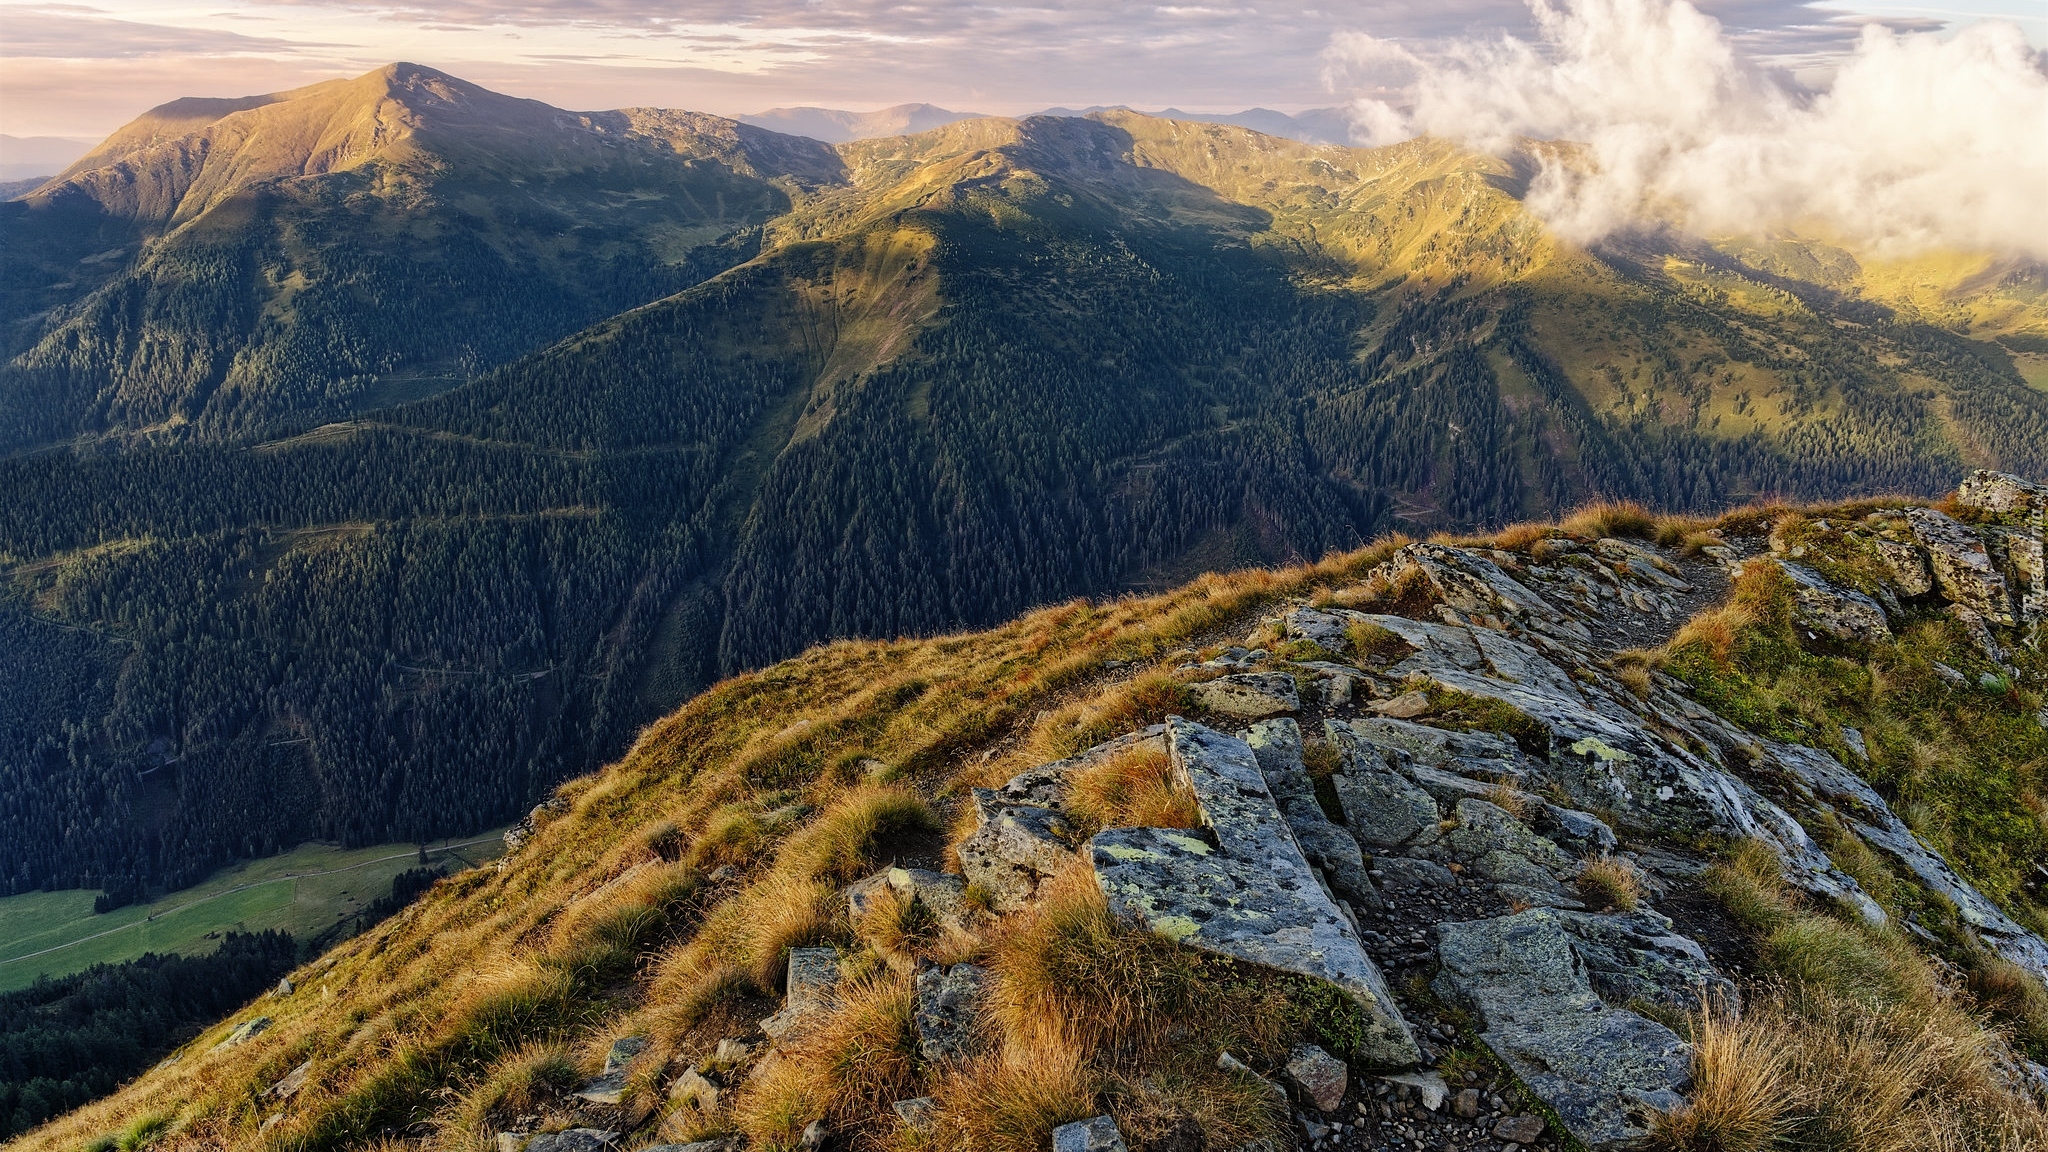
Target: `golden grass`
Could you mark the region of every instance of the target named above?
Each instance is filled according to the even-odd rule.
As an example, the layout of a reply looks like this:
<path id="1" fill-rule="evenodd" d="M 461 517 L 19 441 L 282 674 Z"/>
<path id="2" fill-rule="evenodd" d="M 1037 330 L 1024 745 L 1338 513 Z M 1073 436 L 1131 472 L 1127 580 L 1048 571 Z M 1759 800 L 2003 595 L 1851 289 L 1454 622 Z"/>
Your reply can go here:
<path id="1" fill-rule="evenodd" d="M 1152 673 L 1138 678 L 1098 698 L 1084 701 L 1060 710 L 1034 727 L 1030 754 L 1038 763 L 1070 757 L 1115 737 L 1164 720 L 1170 714 L 1192 715 L 1196 711 L 1184 683 L 1162 673 Z"/>
<path id="2" fill-rule="evenodd" d="M 707 959 L 715 959 L 741 968 L 764 991 L 781 989 L 789 949 L 833 940 L 845 906 L 836 886 L 823 880 L 774 870 L 720 905 L 705 921 L 696 938 L 685 948 Z"/>
<path id="3" fill-rule="evenodd" d="M 1014 1051 L 1088 1054 L 1110 1042 L 1148 1044 L 1189 1009 L 1196 973 L 1189 957 L 1163 940 L 1117 922 L 1089 871 L 1078 867 L 1041 885 L 1039 902 L 1006 920 L 992 942 L 989 964 L 998 977 L 986 1010 Z"/>
<path id="4" fill-rule="evenodd" d="M 1658 530 L 1658 518 L 1635 501 L 1602 501 L 1582 508 L 1561 520 L 1559 526 L 1566 534 L 1589 539 L 1632 537 L 1653 540 Z"/>
<path id="5" fill-rule="evenodd" d="M 733 1116 L 754 1147 L 779 1151 L 795 1147 L 807 1123 L 823 1118 L 836 1138 L 855 1150 L 875 1146 L 886 1128 L 882 1117 L 893 1117 L 892 1102 L 917 1095 L 918 1044 L 913 1018 L 915 996 L 906 976 L 884 972 L 840 983 L 837 1004 L 768 1064 L 765 1071 L 738 1094 Z"/>
<path id="6" fill-rule="evenodd" d="M 523 1047 L 502 1060 L 481 1083 L 464 1093 L 451 1115 L 442 1120 L 436 1143 L 443 1148 L 490 1152 L 495 1148 L 495 1135 L 521 1116 L 538 1114 L 578 1086 L 584 1078 L 569 1050 L 558 1043 Z"/>
<path id="7" fill-rule="evenodd" d="M 905 788 L 893 785 L 871 784 L 855 788 L 838 798 L 816 820 L 789 838 L 778 857 L 778 867 L 806 877 L 849 882 L 875 869 L 877 849 L 890 838 L 916 832 L 939 832 L 943 826 L 938 816 L 922 798 Z"/>
<path id="8" fill-rule="evenodd" d="M 1645 895 L 1641 876 L 1633 863 L 1623 858 L 1603 855 L 1585 863 L 1575 881 L 1580 891 L 1596 904 L 1626 911 L 1635 910 Z"/>
<path id="9" fill-rule="evenodd" d="M 1066 808 L 1086 836 L 1108 827 L 1194 828 L 1200 826 L 1201 816 L 1192 796 L 1176 784 L 1170 758 L 1162 748 L 1142 747 L 1112 755 L 1072 775 Z"/>
<path id="10" fill-rule="evenodd" d="M 991 1053 L 942 1072 L 930 1091 L 939 1106 L 929 1139 L 932 1147 L 950 1152 L 1044 1152 L 1054 1127 L 1097 1115 L 1101 1077 L 1073 1050 L 1035 1048 L 1019 1053 Z"/>
<path id="11" fill-rule="evenodd" d="M 1487 790 L 1484 799 L 1519 820 L 1527 822 L 1538 806 L 1535 798 L 1505 782 L 1497 782 Z"/>
<path id="12" fill-rule="evenodd" d="M 1785 1132 L 1789 1113 L 1804 1093 L 1792 1078 L 1791 1057 L 1783 1031 L 1758 1023 L 1746 1025 L 1739 1014 L 1720 1006 L 1707 1006 L 1695 1019 L 1691 1030 L 1693 1083 L 1686 1108 L 1655 1118 L 1653 1144 L 1673 1152 L 1761 1152 Z"/>
<path id="13" fill-rule="evenodd" d="M 855 934 L 891 965 L 909 971 L 920 957 L 927 957 L 939 933 L 939 926 L 923 903 L 884 885 L 869 896 L 866 911 L 853 924 Z"/>

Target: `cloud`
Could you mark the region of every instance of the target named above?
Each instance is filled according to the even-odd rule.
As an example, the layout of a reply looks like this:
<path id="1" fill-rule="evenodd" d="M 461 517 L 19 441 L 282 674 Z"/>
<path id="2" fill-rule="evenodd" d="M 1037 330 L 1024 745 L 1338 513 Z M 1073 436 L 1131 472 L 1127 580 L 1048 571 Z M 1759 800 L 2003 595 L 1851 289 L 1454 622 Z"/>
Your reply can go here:
<path id="1" fill-rule="evenodd" d="M 1362 99 L 1353 120 L 1372 143 L 1428 132 L 1505 154 L 1526 138 L 1575 142 L 1583 149 L 1546 149 L 1528 203 L 1562 235 L 1584 242 L 1651 221 L 1668 221 L 1702 234 L 1741 233 L 1818 222 L 1844 236 L 1894 253 L 1943 247 L 2048 255 L 2048 71 L 2016 27 L 1995 21 L 1975 24 L 1948 38 L 1865 23 L 1825 89 L 1810 93 L 1743 57 L 1721 24 L 1681 0 L 1531 0 L 1537 36 L 1455 41 L 1424 53 L 1353 33 L 1333 41 L 1332 60 L 1371 75 L 1406 75 L 1405 100 Z"/>

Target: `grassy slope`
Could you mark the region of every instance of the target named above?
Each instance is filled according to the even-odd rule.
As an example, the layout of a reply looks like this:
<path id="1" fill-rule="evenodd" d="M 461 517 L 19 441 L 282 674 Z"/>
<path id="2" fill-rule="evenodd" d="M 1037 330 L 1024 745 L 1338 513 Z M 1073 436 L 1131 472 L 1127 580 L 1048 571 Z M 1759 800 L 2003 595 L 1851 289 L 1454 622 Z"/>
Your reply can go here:
<path id="1" fill-rule="evenodd" d="M 204 881 L 151 902 L 95 915 L 93 890 L 35 892 L 0 899 L 0 992 L 27 986 L 39 976 L 62 976 L 101 963 L 117 963 L 151 952 L 188 954 L 209 951 L 221 932 L 278 929 L 303 938 L 330 929 L 388 891 L 393 876 L 419 864 L 415 845 L 388 844 L 352 849 L 310 843 L 283 854 L 222 869 Z M 474 865 L 495 857 L 503 841 L 489 836 L 456 850 L 455 857 Z M 435 862 L 450 859 L 436 852 Z"/>
<path id="2" fill-rule="evenodd" d="M 1154 599 L 1059 605 L 986 633 L 890 643 L 840 642 L 718 686 L 651 729 L 618 765 L 561 789 L 562 804 L 502 866 L 451 877 L 414 908 L 295 975 L 310 994 L 263 1007 L 278 1023 L 254 1044 L 182 1060 L 24 1140 L 24 1148 L 66 1148 L 155 1116 L 168 1120 L 167 1148 L 209 1141 L 289 1149 L 367 1146 L 380 1131 L 432 1117 L 428 1147 L 475 1149 L 497 1125 L 595 1067 L 610 1036 L 644 1030 L 664 1053 L 696 1054 L 761 1010 L 785 946 L 846 937 L 834 889 L 891 851 L 891 831 L 953 806 L 966 785 L 988 783 L 1188 705 L 1167 682 L 1101 669 L 1106 658 L 1162 663 L 1176 646 L 1240 633 L 1275 600 L 1353 584 L 1392 547 L 1384 544 L 1312 567 L 1209 577 Z M 1769 1104 L 1760 1135 L 1676 1128 L 1667 1140 L 1688 1148 L 1764 1148 L 1774 1133 L 1841 1150 L 1905 1147 L 1944 1123 L 1969 1147 L 2002 1147 L 1987 1115 L 2032 1125 L 1990 1072 L 1987 1019 L 2034 1028 L 2033 1003 L 1980 967 L 1968 990 L 1930 966 L 1900 932 L 1876 933 L 1798 900 L 1737 844 L 1711 880 L 1737 919 L 1757 935 L 1760 971 L 1781 980 L 1743 1024 L 1694 1022 L 1703 1041 L 1719 1026 L 1735 1039 L 1702 1045 L 1702 1081 L 1753 1104 L 1758 1076 Z M 1033 1002 L 998 1009 L 1017 1066 L 983 1065 L 928 1085 L 950 1108 L 941 1143 L 1024 1149 L 1042 1144 L 1045 1126 L 1108 1097 L 1119 1110 L 1142 1106 L 1146 1076 L 1164 1076 L 1199 1112 L 1231 1104 L 1179 1046 L 1147 1029 L 1148 1010 L 1198 1011 L 1255 1049 L 1288 1015 L 1284 1005 L 1250 1004 L 1227 973 L 1183 971 L 1174 955 L 1097 922 L 1087 903 L 1064 896 L 981 944 L 1005 974 L 1060 958 L 1071 976 Z M 855 1127 L 892 1093 L 918 1088 L 915 1070 L 887 1055 L 902 1008 L 900 985 L 878 968 L 827 1043 L 742 1097 L 736 1122 L 772 1146 L 820 1109 Z M 1739 654 L 1784 636 L 1776 590 L 1745 585 L 1733 614 L 1716 614 Z M 1922 911 L 1867 850 L 1837 838 L 1830 849 L 1901 911 Z M 314 1075 L 278 1125 L 258 1138 L 268 1084 L 310 1057 Z M 1714 694 L 1696 649 L 1722 633 L 1704 625 L 1677 638 L 1661 659 Z M 1789 694 L 1741 717 L 1764 732 L 1829 706 Z M 1047 1005 L 1106 1013 L 1090 1036 L 1042 1036 Z M 2008 735 L 1997 725 L 1957 727 L 1945 736 L 1969 757 Z M 1998 869 L 1964 855 L 1962 871 L 1997 892 Z M 1906 723 L 1928 719 L 1910 695 L 1891 702 Z M 642 1094 L 626 1116 L 652 1120 L 660 1099 Z M 870 1146 L 891 1141 L 886 1129 L 861 1128 Z M 723 863 L 737 871 L 713 884 L 703 872 Z"/>

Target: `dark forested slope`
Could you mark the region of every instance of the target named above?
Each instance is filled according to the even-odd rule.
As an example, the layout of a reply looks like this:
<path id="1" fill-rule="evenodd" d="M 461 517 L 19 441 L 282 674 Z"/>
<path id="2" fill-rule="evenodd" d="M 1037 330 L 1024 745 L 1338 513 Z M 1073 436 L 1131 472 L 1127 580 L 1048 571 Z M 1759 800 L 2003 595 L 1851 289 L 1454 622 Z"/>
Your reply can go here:
<path id="1" fill-rule="evenodd" d="M 970 120 L 919 136 L 848 144 L 824 159 L 774 141 L 777 178 L 718 168 L 776 214 L 716 251 L 741 264 L 431 397 L 371 411 L 291 436 L 264 437 L 209 399 L 176 443 L 0 459 L 0 565 L 0 886 L 177 883 L 218 861 L 316 835 L 356 842 L 437 835 L 510 819 L 553 782 L 618 752 L 641 724 L 721 674 L 770 663 L 828 636 L 922 633 L 991 622 L 1032 604 L 1174 581 L 1197 571 L 1348 548 L 1387 529 L 1505 523 L 1603 495 L 1700 510 L 1763 494 L 1942 489 L 1966 462 L 2048 472 L 2048 407 L 2002 348 L 1963 334 L 1970 315 L 2039 323 L 2040 270 L 2015 266 L 1931 313 L 1877 275 L 1804 287 L 1737 251 L 1647 237 L 1597 253 L 1564 246 L 1521 209 L 1514 167 L 1428 140 L 1372 152 L 1309 147 L 1232 128 L 1109 114 L 1095 119 Z M 13 363 L 0 396 L 24 405 L 51 349 L 74 347 L 60 323 Z M 335 412 L 270 389 L 281 427 Z M 711 270 L 698 247 L 657 267 L 683 283 Z M 560 294 L 503 268 L 492 291 Z M 545 329 L 520 312 L 504 322 L 527 338 Z M 526 196 L 509 174 L 493 196 Z"/>

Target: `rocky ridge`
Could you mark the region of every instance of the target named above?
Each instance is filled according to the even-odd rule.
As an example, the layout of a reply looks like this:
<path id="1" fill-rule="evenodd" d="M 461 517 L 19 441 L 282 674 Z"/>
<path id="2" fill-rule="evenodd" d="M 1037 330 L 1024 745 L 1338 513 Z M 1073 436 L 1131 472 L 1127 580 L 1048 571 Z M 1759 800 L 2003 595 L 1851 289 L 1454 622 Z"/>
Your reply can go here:
<path id="1" fill-rule="evenodd" d="M 1368 578 L 1420 607 L 1405 616 L 1302 603 L 1268 618 L 1242 643 L 1179 666 L 1211 725 L 1177 717 L 972 793 L 974 828 L 957 846 L 961 874 L 892 868 L 849 889 L 855 912 L 882 888 L 953 918 L 974 892 L 999 915 L 1030 906 L 1042 882 L 1079 863 L 1089 868 L 1115 912 L 1185 946 L 1341 989 L 1361 1024 L 1351 1051 L 1297 1050 L 1284 1066 L 1258 1070 L 1224 1053 L 1225 1066 L 1289 1094 L 1302 1142 L 1320 1148 L 1511 1148 L 1568 1140 L 1594 1150 L 1639 1146 L 1655 1113 L 1683 1107 L 1690 1084 L 1690 1046 L 1663 1020 L 1740 996 L 1707 924 L 1658 902 L 1695 884 L 1704 861 L 1682 845 L 1704 835 L 1766 844 L 1790 884 L 1877 923 L 1887 914 L 1808 834 L 1811 818 L 1834 815 L 1956 907 L 1980 943 L 2048 982 L 2048 945 L 1964 881 L 1850 766 L 1823 749 L 1759 738 L 1704 707 L 1662 672 L 1640 690 L 1614 676 L 1609 658 L 1630 639 L 1664 638 L 1747 563 L 1777 565 L 1791 581 L 1808 635 L 1852 642 L 1886 637 L 1903 604 L 1938 602 L 1958 616 L 2034 644 L 2048 606 L 2039 554 L 2048 488 L 1980 472 L 1962 487 L 1957 519 L 1932 509 L 1879 510 L 1847 530 L 1888 563 L 1895 578 L 1871 593 L 1832 582 L 1785 541 L 1716 541 L 1690 557 L 1620 539 L 1544 541 L 1535 556 L 1425 542 L 1405 546 Z M 1068 805 L 1075 775 L 1115 757 L 1148 751 L 1170 756 L 1174 780 L 1201 812 L 1198 828 L 1107 828 L 1084 840 Z M 917 976 L 918 1022 L 928 1059 L 956 1059 L 972 1049 L 971 1015 L 985 973 L 962 963 Z M 789 997 L 771 1037 L 829 998 L 831 950 L 804 948 L 790 958 Z M 1580 881 L 1592 863 L 1617 859 L 1639 878 L 1647 898 L 1626 909 Z M 1480 1042 L 1499 1065 L 1446 1079 L 1432 1070 L 1462 1037 Z M 1059 1130 L 1055 1147 L 1123 1148 L 1108 1116 Z M 1748 781 L 1793 781 L 1781 804 Z M 922 1098 L 897 1105 L 907 1123 L 931 1108 Z M 2042 1079 L 2048 1072 L 2016 1060 L 2016 1073 Z"/>
<path id="2" fill-rule="evenodd" d="M 1696 1089 L 1687 1017 L 1705 1005 L 1738 1006 L 1755 956 L 1701 883 L 1706 866 L 1738 840 L 1766 856 L 1809 904 L 1941 944 L 1897 893 L 1837 865 L 1844 834 L 1862 841 L 1955 918 L 1936 927 L 2048 984 L 2048 944 L 1913 831 L 1921 817 L 1877 789 L 1862 734 L 1816 728 L 1798 741 L 1758 736 L 1628 649 L 1662 641 L 1772 571 L 1815 651 L 1859 651 L 1877 631 L 1909 637 L 1933 621 L 1983 651 L 1948 655 L 1990 682 L 2034 667 L 2044 599 L 2036 555 L 2048 487 L 1979 473 L 1941 510 L 1865 506 L 1832 522 L 1785 515 L 1766 539 L 1761 517 L 1679 548 L 1553 532 L 1510 549 L 1430 542 L 1396 548 L 1359 581 L 1270 607 L 1249 633 L 1163 659 L 1185 711 L 980 789 L 959 787 L 956 835 L 863 858 L 898 862 L 841 888 L 853 868 L 819 890 L 844 911 L 836 926 L 775 954 L 780 1005 L 748 992 L 685 1048 L 615 1023 L 595 1035 L 567 1111 L 500 1121 L 500 1152 L 637 1147 L 657 1131 L 665 1149 L 735 1152 L 733 1108 L 795 1065 L 885 964 L 909 1006 L 905 1036 L 918 1072 L 866 1122 L 918 1139 L 947 1120 L 946 1077 L 992 1054 L 990 994 L 1007 977 L 990 947 L 891 949 L 877 930 L 916 923 L 926 939 L 995 940 L 1006 921 L 1088 881 L 1125 923 L 1285 988 L 1308 990 L 1324 1019 L 1313 1044 L 1200 1056 L 1277 1105 L 1302 1148 L 1500 1152 L 1532 1147 L 1638 1148 L 1658 1115 L 1685 1107 Z M 1176 800 L 1145 819 L 1105 818 L 1094 791 L 1109 770 L 1139 762 L 1159 767 Z M 1056 1128 L 1054 1149 L 1156 1149 L 1159 1138 L 1100 1115 Z M 846 1131 L 807 1111 L 775 1148 L 867 1148 L 874 1130 Z M 777 792 L 760 798 L 762 828 L 798 824 L 807 810 Z M 2040 1095 L 2048 1071 L 2006 1052 L 2000 1074 Z M 310 1060 L 271 1089 L 281 1099 L 305 1085 Z M 515 837 L 541 836 L 557 814 L 544 806 Z M 891 769 L 863 758 L 838 770 L 872 778 Z M 607 882 L 612 889 L 659 865 L 643 861 Z M 1250 1152 L 1200 1133 L 1196 1148 Z M 703 877 L 710 886 L 734 881 L 725 865 Z"/>

